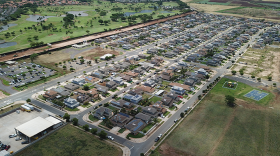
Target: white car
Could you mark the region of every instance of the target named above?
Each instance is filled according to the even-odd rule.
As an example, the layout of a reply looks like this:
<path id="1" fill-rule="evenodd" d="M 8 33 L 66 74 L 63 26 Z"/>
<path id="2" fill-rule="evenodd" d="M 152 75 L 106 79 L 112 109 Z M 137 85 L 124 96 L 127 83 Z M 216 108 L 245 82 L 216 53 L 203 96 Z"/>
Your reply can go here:
<path id="1" fill-rule="evenodd" d="M 162 136 L 162 134 L 161 134 L 157 137 L 161 138 Z"/>
<path id="2" fill-rule="evenodd" d="M 115 139 L 111 136 L 108 136 L 108 139 L 113 140 Z"/>
<path id="3" fill-rule="evenodd" d="M 9 138 L 13 138 L 17 136 L 17 134 L 13 134 L 9 135 Z"/>

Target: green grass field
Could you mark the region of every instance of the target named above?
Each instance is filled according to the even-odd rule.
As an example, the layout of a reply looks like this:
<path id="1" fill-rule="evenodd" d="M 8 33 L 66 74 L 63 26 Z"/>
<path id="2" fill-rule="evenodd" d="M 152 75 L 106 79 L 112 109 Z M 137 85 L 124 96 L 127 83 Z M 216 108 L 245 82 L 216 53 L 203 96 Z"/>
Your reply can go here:
<path id="1" fill-rule="evenodd" d="M 85 31 L 89 31 L 89 34 L 104 31 L 104 29 L 111 29 L 123 27 L 128 25 L 128 20 L 124 21 L 124 22 L 120 19 L 116 22 L 111 21 L 108 25 L 100 25 L 99 20 L 110 20 L 110 16 L 115 13 L 119 12 L 110 10 L 115 7 L 121 7 L 124 9 L 120 12 L 135 12 L 134 8 L 141 8 L 141 10 L 151 10 L 156 13 L 153 15 L 153 19 L 157 19 L 159 15 L 173 15 L 180 12 L 177 10 L 173 10 L 172 13 L 162 13 L 161 10 L 154 11 L 153 8 L 148 7 L 154 4 L 150 3 L 144 4 L 146 3 L 128 4 L 118 3 L 100 2 L 103 4 L 98 4 L 96 0 L 89 5 L 83 5 L 61 6 L 46 6 L 38 7 L 39 11 L 35 13 L 37 15 L 46 16 L 56 16 L 47 19 L 43 24 L 48 26 L 51 22 L 58 31 L 46 30 L 43 31 L 40 25 L 37 26 L 37 22 L 27 21 L 25 19 L 34 13 L 28 12 L 29 15 L 22 15 L 18 20 L 9 22 L 17 25 L 9 28 L 9 29 L 0 33 L 0 39 L 5 39 L 6 42 L 17 42 L 17 45 L 5 48 L 0 48 L 0 54 L 11 51 L 30 47 L 30 41 L 28 41 L 29 36 L 32 42 L 38 42 L 42 41 L 45 43 L 49 43 L 75 37 L 86 35 L 88 33 Z M 78 28 L 71 27 L 66 29 L 63 26 L 63 19 L 62 15 L 69 11 L 85 11 L 89 16 L 79 16 L 74 19 L 75 24 Z M 95 11 L 95 9 L 103 10 L 109 12 L 104 16 L 100 16 L 98 12 Z M 7 38 L 4 36 L 7 32 L 11 33 L 14 32 L 15 34 Z M 175 2 L 166 2 L 167 5 L 174 6 L 178 4 Z M 24 29 L 32 26 L 33 24 L 38 30 L 31 29 Z M 86 24 L 92 19 L 92 27 L 90 26 L 91 24 Z M 139 23 L 142 21 L 138 18 L 135 23 Z M 38 41 L 33 38 L 36 34 L 38 37 Z M 152 12 L 148 13 L 141 13 L 142 14 L 151 14 Z M 67 31 L 73 32 L 66 34 Z M 140 13 L 136 13 L 138 16 Z M 22 30 L 22 32 L 19 31 Z"/>
<path id="2" fill-rule="evenodd" d="M 0 114 L 2 114 L 12 110 L 16 108 L 18 108 L 24 103 L 20 104 L 16 104 L 8 107 L 4 109 L 0 109 Z"/>
<path id="3" fill-rule="evenodd" d="M 106 141 L 102 141 L 94 136 L 76 128 L 70 125 L 66 125 L 66 126 L 57 131 L 43 139 L 25 149 L 16 155 L 19 156 L 29 155 L 30 156 L 47 155 L 51 156 L 56 155 L 66 156 L 73 155 L 81 155 L 104 156 L 112 155 L 117 156 L 123 155 L 121 149 L 105 142 Z"/>
<path id="4" fill-rule="evenodd" d="M 156 103 L 156 102 L 161 100 L 161 98 L 159 97 L 153 96 L 155 97 L 152 97 L 149 101 L 153 102 L 151 103 Z"/>
<path id="5" fill-rule="evenodd" d="M 166 155 L 213 155 L 217 156 L 244 155 L 278 155 L 280 151 L 279 147 L 280 143 L 280 133 L 278 130 L 280 127 L 278 120 L 280 116 L 279 111 L 279 104 L 272 94 L 271 94 L 263 99 L 262 103 L 256 103 L 250 100 L 241 98 L 245 92 L 249 91 L 253 88 L 240 82 L 238 88 L 242 88 L 230 94 L 237 98 L 237 106 L 234 108 L 230 108 L 225 104 L 224 99 L 225 94 L 229 93 L 226 89 L 222 89 L 221 87 L 224 81 L 229 81 L 226 79 L 221 79 L 217 86 L 213 89 L 195 109 L 167 138 L 151 156 Z M 270 106 L 274 106 L 274 109 L 269 109 Z"/>

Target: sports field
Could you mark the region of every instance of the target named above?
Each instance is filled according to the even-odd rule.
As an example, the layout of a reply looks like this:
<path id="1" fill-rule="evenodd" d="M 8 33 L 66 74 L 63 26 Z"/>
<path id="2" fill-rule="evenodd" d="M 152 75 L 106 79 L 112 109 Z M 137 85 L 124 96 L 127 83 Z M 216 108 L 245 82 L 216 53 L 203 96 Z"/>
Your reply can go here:
<path id="1" fill-rule="evenodd" d="M 105 29 L 110 30 L 108 29 L 120 28 L 129 25 L 129 22 L 136 23 L 142 22 L 140 17 L 133 21 L 123 20 L 122 21 L 120 17 L 117 21 L 111 21 L 112 14 L 119 13 L 139 12 L 144 11 L 141 13 L 137 13 L 134 15 L 147 14 L 152 15 L 153 19 L 157 19 L 159 15 L 173 15 L 180 12 L 177 10 L 172 10 L 172 12 L 165 12 L 161 9 L 155 10 L 152 6 L 156 4 L 152 3 L 142 3 L 132 4 L 114 3 L 99 1 L 100 3 L 99 4 L 96 0 L 89 5 L 82 5 L 60 6 L 44 6 L 38 7 L 39 11 L 35 12 L 35 15 L 46 16 L 54 16 L 45 20 L 45 21 L 41 24 L 50 28 L 44 31 L 40 22 L 29 21 L 25 20 L 30 17 L 28 16 L 34 14 L 30 11 L 26 13 L 30 15 L 22 15 L 18 20 L 9 22 L 9 24 L 18 24 L 15 26 L 9 27 L 9 29 L 5 31 L 0 32 L 0 40 L 4 40 L 7 42 L 17 42 L 17 45 L 12 46 L 4 48 L 0 48 L 0 54 L 11 51 L 30 47 L 30 42 L 41 42 L 48 43 L 67 39 L 85 35 L 98 32 L 102 32 Z M 82 14 L 75 17 L 73 21 L 75 26 L 68 26 L 68 28 L 63 27 L 63 20 L 65 13 L 71 11 L 79 11 L 87 14 L 87 16 Z M 178 4 L 175 2 L 166 2 L 165 5 L 168 6 L 175 6 Z M 98 23 L 101 18 L 104 22 L 110 20 L 110 22 L 105 24 Z M 106 12 L 106 15 L 102 15 L 96 9 Z M 123 8 L 119 11 L 112 10 L 114 8 Z M 11 33 L 8 37 L 4 34 Z M 38 36 L 38 39 L 34 38 L 34 36 Z"/>
<path id="2" fill-rule="evenodd" d="M 25 149 L 16 155 L 19 156 L 26 156 L 24 155 L 33 156 L 39 156 L 37 155 L 46 156 L 53 156 L 58 155 L 63 156 L 67 156 L 71 155 L 76 156 L 81 155 L 102 156 L 106 156 L 110 155 L 115 156 L 122 156 L 122 150 L 118 147 L 116 147 L 101 140 L 94 136 L 76 128 L 70 125 L 66 125 L 66 126 L 57 131 L 36 143 Z"/>
<path id="3" fill-rule="evenodd" d="M 251 91 L 252 87 L 251 87 L 240 82 L 236 90 L 221 88 L 225 81 L 230 81 L 227 79 L 222 79 L 216 86 L 203 100 L 195 109 L 168 137 L 151 156 L 165 155 L 170 155 L 174 156 L 181 155 L 211 155 L 215 156 L 248 155 L 278 155 L 280 151 L 279 147 L 280 143 L 280 131 L 279 133 L 280 124 L 278 121 L 280 116 L 279 111 L 280 110 L 279 97 L 280 92 L 278 91 L 262 90 L 270 94 L 263 98 L 261 103 L 256 103 L 245 97 L 243 95 Z M 229 94 L 235 96 L 237 99 L 235 108 L 231 108 L 226 105 L 224 101 L 225 94 Z"/>

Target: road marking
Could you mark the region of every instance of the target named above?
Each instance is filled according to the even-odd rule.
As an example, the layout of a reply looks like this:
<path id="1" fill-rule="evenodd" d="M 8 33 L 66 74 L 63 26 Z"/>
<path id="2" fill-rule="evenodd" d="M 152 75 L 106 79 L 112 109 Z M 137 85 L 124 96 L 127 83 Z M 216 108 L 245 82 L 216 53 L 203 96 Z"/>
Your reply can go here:
<path id="1" fill-rule="evenodd" d="M 133 147 L 134 148 L 134 146 L 130 148 L 130 151 Z"/>

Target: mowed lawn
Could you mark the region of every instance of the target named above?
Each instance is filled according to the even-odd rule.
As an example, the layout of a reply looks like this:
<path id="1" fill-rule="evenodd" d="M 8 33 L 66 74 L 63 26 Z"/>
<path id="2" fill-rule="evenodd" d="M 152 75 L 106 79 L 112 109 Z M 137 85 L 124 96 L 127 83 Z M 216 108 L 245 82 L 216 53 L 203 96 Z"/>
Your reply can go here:
<path id="1" fill-rule="evenodd" d="M 114 156 L 121 156 L 123 151 L 119 148 L 103 141 L 90 134 L 88 134 L 70 125 L 66 125 L 66 126 L 57 131 L 43 139 L 20 152 L 17 156 L 26 156 L 24 155 L 33 156 L 39 156 L 37 155 L 46 156 L 67 156 L 71 155 L 76 156 L 80 155 L 103 156 L 113 155 Z"/>
<path id="2" fill-rule="evenodd" d="M 279 111 L 278 96 L 274 96 L 271 92 L 267 98 L 275 98 L 270 101 L 263 98 L 263 102 L 267 102 L 269 104 L 255 103 L 250 100 L 237 99 L 238 106 L 231 108 L 227 106 L 224 101 L 224 96 L 223 92 L 227 93 L 225 89 L 220 89 L 226 79 L 222 79 L 219 83 L 195 109 L 171 134 L 159 147 L 151 156 L 160 155 L 212 155 L 216 156 L 243 155 L 279 155 L 280 151 L 280 134 L 279 130 L 280 126 L 279 119 L 280 115 Z M 251 90 L 252 88 L 244 84 L 239 83 L 239 87 L 251 88 L 246 90 L 246 89 L 232 93 L 235 97 L 240 98 L 247 90 Z M 275 109 L 269 109 L 272 105 Z"/>

